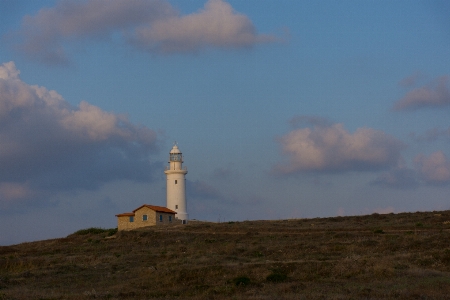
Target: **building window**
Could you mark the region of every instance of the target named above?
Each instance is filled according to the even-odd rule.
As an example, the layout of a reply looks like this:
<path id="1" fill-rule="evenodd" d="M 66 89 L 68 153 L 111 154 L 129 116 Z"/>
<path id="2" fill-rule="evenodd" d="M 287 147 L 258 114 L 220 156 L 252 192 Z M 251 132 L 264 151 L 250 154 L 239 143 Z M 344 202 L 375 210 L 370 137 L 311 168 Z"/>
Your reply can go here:
<path id="1" fill-rule="evenodd" d="M 164 221 L 163 220 L 163 216 L 162 213 L 159 217 L 160 222 Z"/>
<path id="2" fill-rule="evenodd" d="M 169 222 L 172 222 L 172 216 L 169 216 Z"/>
<path id="3" fill-rule="evenodd" d="M 134 217 L 132 216 L 129 217 L 129 222 L 134 222 Z"/>
<path id="4" fill-rule="evenodd" d="M 175 209 L 178 209 L 178 205 L 175 205 Z"/>
<path id="5" fill-rule="evenodd" d="M 177 180 L 175 180 L 175 184 L 177 184 Z"/>
<path id="6" fill-rule="evenodd" d="M 143 215 L 143 221 L 147 221 L 148 218 L 147 215 Z"/>

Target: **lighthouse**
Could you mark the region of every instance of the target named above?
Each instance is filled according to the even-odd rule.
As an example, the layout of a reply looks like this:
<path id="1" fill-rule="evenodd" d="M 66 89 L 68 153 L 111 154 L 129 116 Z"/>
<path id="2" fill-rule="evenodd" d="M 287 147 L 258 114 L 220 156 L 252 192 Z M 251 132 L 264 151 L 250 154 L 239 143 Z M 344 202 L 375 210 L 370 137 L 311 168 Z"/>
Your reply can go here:
<path id="1" fill-rule="evenodd" d="M 187 173 L 187 168 L 182 166 L 183 161 L 183 157 L 181 152 L 176 144 L 175 144 L 171 150 L 169 156 L 169 166 L 166 166 L 164 173 L 166 174 L 167 202 L 166 207 L 178 213 L 175 217 L 182 221 L 183 225 L 187 223 L 188 217 L 186 201 L 186 193 L 185 176 Z"/>

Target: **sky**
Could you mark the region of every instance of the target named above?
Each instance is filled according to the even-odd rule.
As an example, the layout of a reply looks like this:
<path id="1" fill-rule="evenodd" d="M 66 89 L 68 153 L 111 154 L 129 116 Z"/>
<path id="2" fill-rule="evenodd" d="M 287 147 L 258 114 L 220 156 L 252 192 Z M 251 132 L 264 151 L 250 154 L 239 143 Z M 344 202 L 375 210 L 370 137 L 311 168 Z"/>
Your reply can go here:
<path id="1" fill-rule="evenodd" d="M 191 219 L 219 222 L 303 218 L 443 210 L 450 209 L 450 18 L 450 4 L 446 1 L 364 1 L 174 0 L 42 0 L 1 0 L 0 9 L 0 246 L 66 236 L 80 229 L 91 227 L 113 228 L 117 226 L 116 214 L 132 211 L 144 203 L 165 206 L 165 168 L 170 150 L 175 142 L 183 153 L 187 174 L 187 210 Z"/>

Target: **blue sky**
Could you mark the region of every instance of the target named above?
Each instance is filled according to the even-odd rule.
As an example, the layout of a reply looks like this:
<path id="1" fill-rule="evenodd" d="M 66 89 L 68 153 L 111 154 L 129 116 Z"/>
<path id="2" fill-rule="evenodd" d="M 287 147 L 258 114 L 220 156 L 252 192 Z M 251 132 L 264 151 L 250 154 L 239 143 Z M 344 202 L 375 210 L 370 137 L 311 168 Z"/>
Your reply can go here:
<path id="1" fill-rule="evenodd" d="M 0 202 L 0 245 L 65 236 L 81 228 L 116 226 L 115 214 L 133 210 L 143 204 L 165 205 L 165 180 L 163 171 L 172 145 L 176 140 L 183 153 L 188 170 L 187 179 L 188 212 L 191 218 L 212 221 L 301 218 L 449 209 L 450 163 L 450 92 L 449 88 L 450 6 L 446 1 L 191 1 L 97 0 L 75 1 L 5 1 L 0 2 Z"/>

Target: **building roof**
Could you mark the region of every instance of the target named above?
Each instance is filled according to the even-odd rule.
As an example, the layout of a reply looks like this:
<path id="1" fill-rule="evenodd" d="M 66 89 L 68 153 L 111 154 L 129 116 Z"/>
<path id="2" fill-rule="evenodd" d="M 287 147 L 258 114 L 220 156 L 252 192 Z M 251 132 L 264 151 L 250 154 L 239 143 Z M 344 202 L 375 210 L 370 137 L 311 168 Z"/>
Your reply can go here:
<path id="1" fill-rule="evenodd" d="M 145 204 L 130 212 L 124 213 L 116 215 L 116 217 L 129 216 L 135 216 L 135 212 L 144 207 L 150 208 L 151 209 L 157 212 L 172 213 L 174 214 L 178 213 L 165 207 L 151 205 Z"/>
<path id="2" fill-rule="evenodd" d="M 116 215 L 116 217 L 129 216 L 133 216 L 136 214 L 132 213 L 128 212 L 129 213 L 124 213 Z"/>
<path id="3" fill-rule="evenodd" d="M 172 213 L 174 214 L 178 213 L 165 207 L 159 206 L 157 206 L 145 204 L 134 210 L 133 209 L 133 213 L 134 213 L 138 210 L 144 207 L 146 207 L 158 212 Z"/>

